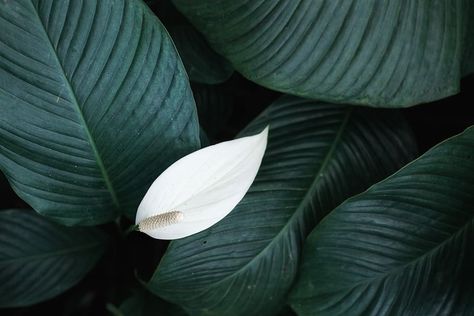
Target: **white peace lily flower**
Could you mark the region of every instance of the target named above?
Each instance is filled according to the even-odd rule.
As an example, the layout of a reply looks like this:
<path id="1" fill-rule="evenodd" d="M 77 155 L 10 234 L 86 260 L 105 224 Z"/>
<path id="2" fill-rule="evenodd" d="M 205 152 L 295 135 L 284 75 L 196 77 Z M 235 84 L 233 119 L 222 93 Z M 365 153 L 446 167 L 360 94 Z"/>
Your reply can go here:
<path id="1" fill-rule="evenodd" d="M 138 226 L 138 230 L 154 238 L 168 240 L 182 238 L 199 232 L 210 227 L 224 218 L 239 202 L 244 196 L 254 180 L 261 163 L 267 145 L 268 125 L 261 133 L 253 136 L 245 137 L 207 147 L 192 153 L 175 162 L 156 179 L 147 192 L 138 208 L 135 221 Z"/>

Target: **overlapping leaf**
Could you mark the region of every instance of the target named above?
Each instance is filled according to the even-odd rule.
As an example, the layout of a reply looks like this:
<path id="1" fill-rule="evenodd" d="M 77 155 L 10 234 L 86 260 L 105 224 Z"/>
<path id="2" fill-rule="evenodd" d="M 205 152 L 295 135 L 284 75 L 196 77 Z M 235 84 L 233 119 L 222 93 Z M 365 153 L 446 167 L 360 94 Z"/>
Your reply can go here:
<path id="1" fill-rule="evenodd" d="M 191 81 L 207 84 L 217 84 L 225 81 L 233 74 L 233 69 L 229 62 L 212 50 L 202 35 L 196 31 L 194 27 L 188 23 L 184 24 L 172 25 L 167 28 L 171 36 L 182 59 L 187 72 Z"/>
<path id="2" fill-rule="evenodd" d="M 471 127 L 462 134 L 440 144 L 389 178 L 373 186 L 366 192 L 350 199 L 336 209 L 318 225 L 308 238 L 305 248 L 301 270 L 290 300 L 292 306 L 300 316 L 313 315 L 472 315 L 474 311 L 474 200 L 474 128 Z"/>
<path id="3" fill-rule="evenodd" d="M 193 93 L 196 103 L 200 124 L 204 130 L 211 139 L 215 140 L 228 124 L 231 116 L 234 110 L 235 101 L 233 95 L 221 87 L 211 85 L 199 84 L 193 84 L 192 87 Z"/>
<path id="4" fill-rule="evenodd" d="M 180 157 L 199 147 L 199 131 L 194 103 L 185 71 L 170 39 L 158 20 L 140 0 L 86 1 L 20 0 L 0 2 L 0 167 L 17 193 L 37 211 L 67 225 L 78 224 L 91 225 L 110 221 L 121 212 L 133 217 L 139 201 L 154 178 L 169 165 Z"/>
<path id="5" fill-rule="evenodd" d="M 167 300 L 182 306 L 192 315 L 273 315 L 280 307 L 297 271 L 301 244 L 316 222 L 347 197 L 366 188 L 371 184 L 394 171 L 413 157 L 414 149 L 412 137 L 403 119 L 394 112 L 370 111 L 290 97 L 284 97 L 273 104 L 248 127 L 242 135 L 251 135 L 260 131 L 269 123 L 270 129 L 267 150 L 256 180 L 240 204 L 223 220 L 209 229 L 181 240 L 173 241 L 148 284 L 150 289 Z"/>
<path id="6" fill-rule="evenodd" d="M 95 228 L 68 228 L 51 223 L 33 212 L 28 210 L 8 210 L 0 212 L 0 307 L 14 307 L 31 305 L 51 298 L 63 292 L 81 280 L 84 276 L 94 265 L 103 253 L 106 240 L 103 234 Z"/>
<path id="7" fill-rule="evenodd" d="M 223 57 L 215 52 L 209 45 L 206 40 L 175 7 L 171 1 L 152 0 L 146 2 L 154 12 L 160 19 L 170 34 L 181 58 L 191 81 L 206 84 L 217 84 L 225 81 L 233 74 L 233 69 L 229 62 Z"/>
<path id="8" fill-rule="evenodd" d="M 228 59 L 238 71 L 251 80 L 270 88 L 292 94 L 323 100 L 376 106 L 393 107 L 407 106 L 442 98 L 458 92 L 464 47 L 471 44 L 474 39 L 466 36 L 469 26 L 468 21 L 474 19 L 471 0 L 406 1 L 402 0 L 387 1 L 365 0 L 201 0 L 173 0 L 176 5 L 206 37 L 212 47 Z"/>

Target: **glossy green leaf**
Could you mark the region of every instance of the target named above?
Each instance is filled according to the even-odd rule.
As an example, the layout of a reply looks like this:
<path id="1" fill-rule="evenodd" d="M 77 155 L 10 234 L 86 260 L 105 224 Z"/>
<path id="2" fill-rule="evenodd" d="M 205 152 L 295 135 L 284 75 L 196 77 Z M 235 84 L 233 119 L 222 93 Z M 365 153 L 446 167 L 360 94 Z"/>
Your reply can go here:
<path id="1" fill-rule="evenodd" d="M 323 103 L 291 97 L 283 97 L 275 102 L 256 119 L 240 136 L 252 135 L 260 131 L 269 123 L 270 127 L 267 149 L 257 177 L 246 196 L 228 216 L 212 227 L 198 234 L 172 242 L 148 284 L 152 291 L 165 299 L 181 306 L 192 315 L 274 315 L 280 308 L 297 272 L 302 241 L 320 219 L 343 200 L 389 174 L 413 157 L 414 147 L 412 136 L 403 119 L 395 112 L 377 111 Z"/>
<path id="2" fill-rule="evenodd" d="M 199 147 L 199 130 L 194 102 L 185 71 L 170 39 L 158 20 L 140 0 L 86 1 L 20 0 L 0 2 L 0 168 L 8 178 L 15 191 L 38 212 L 66 225 L 80 224 L 91 225 L 113 220 L 121 212 L 133 218 L 140 199 L 156 176 L 178 158 Z"/>
<path id="3" fill-rule="evenodd" d="M 408 106 L 441 98 L 458 93 L 463 51 L 466 43 L 465 35 L 469 20 L 474 18 L 470 0 L 407 1 L 403 0 L 380 1 L 376 0 L 207 0 L 174 0 L 175 5 L 205 36 L 212 47 L 230 61 L 235 69 L 251 80 L 272 89 L 315 99 L 336 102 L 388 107 Z"/>
<path id="4" fill-rule="evenodd" d="M 474 315 L 474 307 L 474 128 L 471 127 L 462 134 L 443 142 L 389 178 L 373 186 L 367 191 L 346 201 L 323 220 L 309 236 L 305 248 L 299 278 L 292 292 L 290 300 L 292 306 L 300 316 L 311 315 Z"/>
<path id="5" fill-rule="evenodd" d="M 0 212 L 0 307 L 11 307 L 28 306 L 55 297 L 78 283 L 95 264 L 103 252 L 106 244 L 105 236 L 96 228 L 69 228 L 52 223 L 32 211 L 15 209 Z"/>

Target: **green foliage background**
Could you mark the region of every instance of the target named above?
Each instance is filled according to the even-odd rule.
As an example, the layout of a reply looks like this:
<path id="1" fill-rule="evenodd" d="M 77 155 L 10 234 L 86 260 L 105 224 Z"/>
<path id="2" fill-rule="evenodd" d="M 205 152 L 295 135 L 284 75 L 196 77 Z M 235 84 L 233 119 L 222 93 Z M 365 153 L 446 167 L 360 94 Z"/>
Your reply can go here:
<path id="1" fill-rule="evenodd" d="M 201 0 L 149 1 L 133 0 L 0 0 L 0 189 L 2 193 L 0 216 L 0 310 L 1 315 L 172 315 L 473 315 L 474 311 L 474 132 L 473 124 L 474 6 L 470 0 L 401 1 L 323 0 Z M 255 182 L 239 205 L 222 221 L 200 233 L 170 243 L 151 239 L 138 233 L 126 234 L 140 201 L 152 181 L 175 160 L 202 147 L 236 137 L 254 134 L 270 123 L 267 151 Z"/>

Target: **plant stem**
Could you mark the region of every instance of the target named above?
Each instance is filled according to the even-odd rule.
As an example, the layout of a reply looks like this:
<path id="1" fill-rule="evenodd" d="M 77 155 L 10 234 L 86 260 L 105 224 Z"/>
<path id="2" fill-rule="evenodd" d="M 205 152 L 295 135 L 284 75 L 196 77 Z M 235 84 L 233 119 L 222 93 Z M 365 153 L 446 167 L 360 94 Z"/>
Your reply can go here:
<path id="1" fill-rule="evenodd" d="M 131 225 L 124 233 L 125 237 L 129 235 L 130 233 L 134 231 L 138 231 L 138 224 L 134 225 Z"/>

